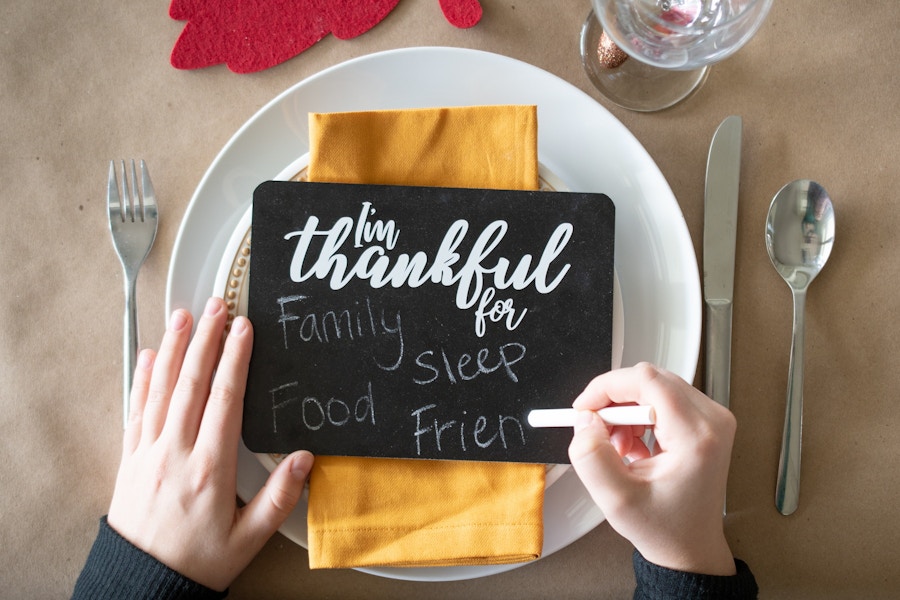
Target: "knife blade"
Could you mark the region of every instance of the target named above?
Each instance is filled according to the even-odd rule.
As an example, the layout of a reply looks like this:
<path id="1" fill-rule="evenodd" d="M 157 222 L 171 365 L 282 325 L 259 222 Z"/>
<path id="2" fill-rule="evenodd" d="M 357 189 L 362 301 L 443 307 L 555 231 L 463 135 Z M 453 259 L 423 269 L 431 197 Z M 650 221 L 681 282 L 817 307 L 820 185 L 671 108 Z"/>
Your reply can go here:
<path id="1" fill-rule="evenodd" d="M 738 116 L 729 116 L 718 127 L 711 142 L 707 165 L 705 195 L 703 251 L 704 263 L 704 299 L 707 309 L 706 323 L 705 388 L 706 394 L 727 408 L 730 404 L 730 393 L 732 318 L 733 295 L 742 130 L 742 119 Z"/>

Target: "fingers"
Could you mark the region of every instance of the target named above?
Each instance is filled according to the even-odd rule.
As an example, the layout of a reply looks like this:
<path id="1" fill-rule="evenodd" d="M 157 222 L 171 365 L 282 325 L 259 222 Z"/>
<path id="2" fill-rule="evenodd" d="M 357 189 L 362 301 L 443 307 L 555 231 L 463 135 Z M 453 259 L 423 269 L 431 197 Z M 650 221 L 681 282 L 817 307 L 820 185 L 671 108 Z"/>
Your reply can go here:
<path id="1" fill-rule="evenodd" d="M 650 453 L 642 438 L 646 429 L 642 426 L 616 426 L 611 429 L 610 434 L 610 441 L 613 446 L 621 457 L 625 458 L 632 462 L 640 459 L 649 457 Z"/>
<path id="2" fill-rule="evenodd" d="M 569 458 L 574 469 L 597 504 L 603 509 L 608 505 L 613 494 L 620 490 L 627 489 L 629 485 L 629 477 L 628 470 L 619 453 L 611 442 L 609 429 L 596 413 L 586 411 L 579 414 L 579 420 L 576 424 L 572 441 L 569 447 Z"/>
<path id="3" fill-rule="evenodd" d="M 722 449 L 729 449 L 735 430 L 734 417 L 730 412 L 676 375 L 646 362 L 633 367 L 608 372 L 593 379 L 573 403 L 576 409 L 594 411 L 610 404 L 633 403 L 653 406 L 657 414 L 654 437 L 660 451 L 679 449 L 692 454 L 703 452 L 713 455 L 723 454 Z M 639 438 L 642 432 L 634 428 L 614 427 L 608 433 L 609 444 L 619 455 L 633 461 L 651 457 L 651 452 Z M 580 448 L 576 443 L 589 444 L 578 440 L 577 431 L 574 442 L 576 451 Z"/>
<path id="4" fill-rule="evenodd" d="M 123 451 L 127 454 L 132 454 L 140 442 L 143 415 L 148 393 L 154 361 L 156 354 L 153 350 L 145 349 L 138 356 L 136 364 L 130 397 L 130 408 L 123 443 Z"/>
<path id="5" fill-rule="evenodd" d="M 633 367 L 613 370 L 605 373 L 593 379 L 573 403 L 574 408 L 588 410 L 598 410 L 612 403 L 622 404 L 623 403 L 648 404 L 649 400 L 643 392 L 645 386 L 660 378 L 670 378 L 672 374 L 648 363 L 642 363 Z"/>
<path id="6" fill-rule="evenodd" d="M 178 377 L 189 341 L 192 325 L 191 313 L 183 309 L 177 309 L 171 316 L 158 353 L 156 357 L 146 399 L 146 403 L 143 413 L 141 432 L 141 441 L 151 443 L 158 438 L 168 415 L 170 399 Z"/>
<path id="7" fill-rule="evenodd" d="M 210 391 L 211 381 L 218 357 L 227 316 L 227 312 L 224 301 L 219 298 L 210 298 L 200 319 L 194 336 L 187 349 L 172 397 L 165 429 L 187 446 L 192 445 L 196 439 L 201 419 Z"/>
<path id="8" fill-rule="evenodd" d="M 306 451 L 299 451 L 292 454 L 280 463 L 276 469 L 272 471 L 265 485 L 250 502 L 241 511 L 241 522 L 239 526 L 243 529 L 240 537 L 245 540 L 247 545 L 254 547 L 254 554 L 272 536 L 288 517 L 301 497 L 305 483 L 314 462 L 314 456 Z"/>
<path id="9" fill-rule="evenodd" d="M 253 341 L 253 332 L 250 322 L 244 317 L 239 317 L 234 320 L 230 331 L 226 338 L 221 358 L 209 393 L 196 441 L 197 446 L 213 453 L 220 453 L 222 448 L 236 448 L 239 442 L 243 412 L 243 401 Z M 222 457 L 236 464 L 236 453 L 231 452 Z M 231 463 L 225 466 L 231 468 Z"/>
<path id="10" fill-rule="evenodd" d="M 633 367 L 611 371 L 594 378 L 572 404 L 575 408 L 585 410 L 597 410 L 612 403 L 632 403 L 653 406 L 657 414 L 656 432 L 665 436 L 671 434 L 684 435 L 695 423 L 722 408 L 675 374 L 648 363 L 642 363 Z"/>

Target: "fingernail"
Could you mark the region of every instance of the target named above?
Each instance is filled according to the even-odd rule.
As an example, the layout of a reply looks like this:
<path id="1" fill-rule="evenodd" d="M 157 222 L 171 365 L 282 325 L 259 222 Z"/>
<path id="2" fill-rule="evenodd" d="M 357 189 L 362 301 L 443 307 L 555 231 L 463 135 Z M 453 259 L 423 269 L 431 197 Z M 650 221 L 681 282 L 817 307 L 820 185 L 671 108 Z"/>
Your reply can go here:
<path id="1" fill-rule="evenodd" d="M 584 429 L 590 426 L 594 422 L 595 414 L 593 411 L 577 410 L 575 415 L 574 428 L 576 432 Z"/>
<path id="2" fill-rule="evenodd" d="M 222 302 L 217 298 L 211 298 L 207 301 L 205 309 L 204 314 L 208 316 L 213 316 L 218 313 L 221 308 Z"/>
<path id="3" fill-rule="evenodd" d="M 177 310 L 171 315 L 169 325 L 170 330 L 174 331 L 178 331 L 185 327 L 188 320 L 186 314 L 182 309 Z"/>
<path id="4" fill-rule="evenodd" d="M 146 349 L 141 351 L 138 357 L 137 363 L 137 367 L 143 370 L 149 370 L 153 363 L 153 359 L 154 353 L 151 351 Z"/>
<path id="5" fill-rule="evenodd" d="M 313 464 L 314 458 L 312 454 L 306 451 L 302 451 L 292 458 L 291 473 L 297 480 L 304 480 L 306 479 Z"/>
<path id="6" fill-rule="evenodd" d="M 229 331 L 229 334 L 234 335 L 240 335 L 245 332 L 248 328 L 248 320 L 244 317 L 238 315 L 233 322 Z"/>

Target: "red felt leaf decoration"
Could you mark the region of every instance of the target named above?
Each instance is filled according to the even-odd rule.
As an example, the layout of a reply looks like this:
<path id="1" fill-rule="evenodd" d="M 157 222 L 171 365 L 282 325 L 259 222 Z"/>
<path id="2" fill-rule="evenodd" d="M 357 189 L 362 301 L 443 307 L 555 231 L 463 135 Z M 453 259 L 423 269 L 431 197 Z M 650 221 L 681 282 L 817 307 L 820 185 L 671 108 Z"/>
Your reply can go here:
<path id="1" fill-rule="evenodd" d="M 274 66 L 299 54 L 330 33 L 340 39 L 351 39 L 364 33 L 376 25 L 392 11 L 400 0 L 171 0 L 169 14 L 172 19 L 187 21 L 173 49 L 170 60 L 173 66 L 180 69 L 194 69 L 224 63 L 235 73 L 251 73 Z M 482 9 L 478 0 L 440 0 L 441 9 L 449 22 L 458 27 L 471 27 L 481 19 Z"/>
<path id="2" fill-rule="evenodd" d="M 478 23 L 482 15 L 482 8 L 478 0 L 440 0 L 440 5 L 446 19 L 453 25 L 459 28 L 469 28 Z"/>

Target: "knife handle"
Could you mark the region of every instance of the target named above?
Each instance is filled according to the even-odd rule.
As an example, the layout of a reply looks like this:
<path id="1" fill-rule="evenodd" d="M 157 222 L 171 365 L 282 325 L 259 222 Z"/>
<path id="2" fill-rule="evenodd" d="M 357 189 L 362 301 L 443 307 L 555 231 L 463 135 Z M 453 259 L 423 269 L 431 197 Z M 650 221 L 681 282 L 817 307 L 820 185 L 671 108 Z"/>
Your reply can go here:
<path id="1" fill-rule="evenodd" d="M 732 302 L 707 301 L 707 332 L 705 362 L 705 390 L 707 395 L 725 407 L 729 409 L 730 399 L 731 344 L 732 318 Z"/>

